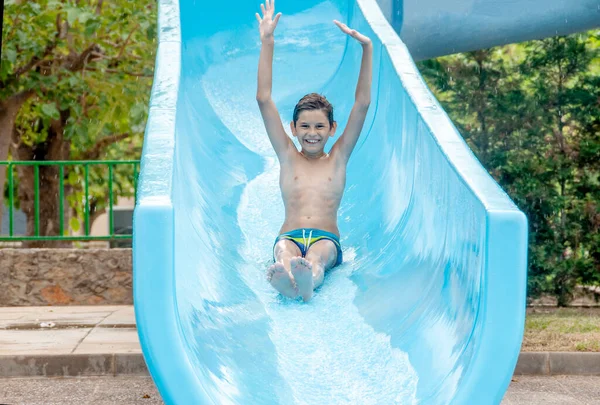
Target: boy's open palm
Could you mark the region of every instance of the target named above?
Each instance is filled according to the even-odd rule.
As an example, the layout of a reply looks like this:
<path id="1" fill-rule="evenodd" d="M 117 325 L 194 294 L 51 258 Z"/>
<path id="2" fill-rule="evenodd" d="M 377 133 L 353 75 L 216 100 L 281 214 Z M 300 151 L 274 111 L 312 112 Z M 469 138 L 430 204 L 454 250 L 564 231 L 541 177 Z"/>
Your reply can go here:
<path id="1" fill-rule="evenodd" d="M 261 4 L 261 8 L 263 15 L 262 19 L 258 13 L 256 13 L 256 17 L 260 25 L 259 27 L 261 40 L 272 37 L 275 29 L 281 16 L 281 13 L 279 13 L 273 17 L 275 10 L 275 0 L 265 0 L 265 4 Z"/>
<path id="2" fill-rule="evenodd" d="M 340 29 L 342 31 L 353 38 L 360 42 L 363 46 L 364 45 L 371 43 L 371 42 L 370 38 L 353 29 L 350 29 L 347 25 L 336 20 L 332 20 Z"/>

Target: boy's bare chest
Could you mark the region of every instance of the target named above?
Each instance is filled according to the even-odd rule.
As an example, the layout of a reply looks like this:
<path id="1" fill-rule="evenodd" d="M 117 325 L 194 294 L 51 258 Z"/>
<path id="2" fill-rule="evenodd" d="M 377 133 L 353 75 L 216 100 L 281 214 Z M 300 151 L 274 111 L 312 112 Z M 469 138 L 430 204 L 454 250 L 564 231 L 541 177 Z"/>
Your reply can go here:
<path id="1" fill-rule="evenodd" d="M 308 162 L 300 161 L 281 166 L 280 181 L 281 188 L 284 195 L 295 194 L 299 192 L 310 191 L 314 191 L 326 194 L 341 194 L 344 188 L 346 178 L 345 167 L 340 167 L 331 161 L 319 162 Z"/>

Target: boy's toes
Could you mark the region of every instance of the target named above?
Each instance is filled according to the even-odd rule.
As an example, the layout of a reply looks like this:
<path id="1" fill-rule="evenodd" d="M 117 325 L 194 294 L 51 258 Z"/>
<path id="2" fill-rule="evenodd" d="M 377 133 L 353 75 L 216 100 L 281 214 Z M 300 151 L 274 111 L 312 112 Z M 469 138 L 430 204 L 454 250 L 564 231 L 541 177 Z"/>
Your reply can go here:
<path id="1" fill-rule="evenodd" d="M 311 263 L 307 260 L 304 258 L 300 258 L 300 259 L 299 263 L 304 266 L 308 268 L 308 269 L 312 269 L 312 263 Z"/>
<path id="2" fill-rule="evenodd" d="M 285 271 L 284 266 L 280 263 L 275 263 L 268 268 L 266 276 L 267 276 L 267 280 L 270 282 L 275 274 L 276 273 L 280 273 L 284 271 Z"/>
<path id="3" fill-rule="evenodd" d="M 313 279 L 312 270 L 312 264 L 303 258 L 295 258 L 290 261 L 291 266 L 291 270 L 298 289 L 298 293 L 303 297 L 304 301 L 308 301 L 312 296 L 314 283 Z"/>
<path id="4" fill-rule="evenodd" d="M 270 284 L 278 291 L 283 295 L 289 298 L 295 298 L 297 295 L 297 291 L 296 287 L 295 282 L 289 272 L 285 270 L 284 265 L 280 263 L 276 263 L 269 268 L 267 277 Z"/>
<path id="5" fill-rule="evenodd" d="M 309 261 L 302 257 L 295 257 L 291 259 L 290 264 L 292 266 L 298 268 L 296 267 L 301 267 L 305 268 L 312 269 L 312 265 Z"/>
<path id="6" fill-rule="evenodd" d="M 267 278 L 271 278 L 274 272 L 274 264 L 270 266 L 269 266 L 266 272 Z"/>

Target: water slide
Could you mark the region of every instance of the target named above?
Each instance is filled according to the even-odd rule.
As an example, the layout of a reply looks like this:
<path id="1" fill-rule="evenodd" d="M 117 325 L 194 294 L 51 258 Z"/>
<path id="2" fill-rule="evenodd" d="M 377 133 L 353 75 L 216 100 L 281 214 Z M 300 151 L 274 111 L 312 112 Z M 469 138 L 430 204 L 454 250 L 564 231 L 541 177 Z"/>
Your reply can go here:
<path id="1" fill-rule="evenodd" d="M 267 137 L 255 100 L 257 67 L 260 45 L 255 17 L 259 4 L 250 0 L 211 1 L 160 0 L 158 55 L 143 154 L 138 199 L 134 219 L 134 301 L 141 344 L 148 368 L 166 404 L 311 404 L 499 404 L 509 384 L 520 349 L 525 316 L 527 225 L 525 217 L 482 167 L 424 83 L 408 51 L 374 0 L 278 0 L 277 9 L 283 13 L 276 34 L 273 95 L 287 129 L 295 103 L 307 92 L 322 92 L 333 104 L 341 135 L 352 105 L 361 52 L 360 46 L 340 32 L 331 20 L 341 19 L 372 38 L 375 47 L 372 103 L 365 127 L 348 167 L 347 187 L 338 216 L 345 263 L 328 274 L 322 287 L 308 304 L 282 298 L 269 286 L 264 275 L 284 213 L 278 186 L 278 163 Z"/>
<path id="2" fill-rule="evenodd" d="M 382 10 L 410 51 L 413 59 L 420 60 L 453 53 L 471 51 L 495 46 L 560 35 L 566 35 L 600 27 L 600 0 L 378 0 Z"/>

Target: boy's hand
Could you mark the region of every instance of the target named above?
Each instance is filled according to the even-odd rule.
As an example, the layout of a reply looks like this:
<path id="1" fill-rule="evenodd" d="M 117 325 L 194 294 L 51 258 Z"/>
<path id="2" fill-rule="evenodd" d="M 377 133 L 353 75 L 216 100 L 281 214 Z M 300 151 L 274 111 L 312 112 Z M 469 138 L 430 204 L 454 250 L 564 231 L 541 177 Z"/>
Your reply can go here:
<path id="1" fill-rule="evenodd" d="M 371 39 L 366 36 L 353 29 L 350 29 L 347 25 L 336 20 L 332 20 L 340 29 L 342 31 L 353 38 L 360 42 L 363 45 L 370 45 L 371 43 Z"/>
<path id="2" fill-rule="evenodd" d="M 258 13 L 256 13 L 256 17 L 260 25 L 259 28 L 261 41 L 272 38 L 274 31 L 281 16 L 281 13 L 279 13 L 273 18 L 275 10 L 275 0 L 265 0 L 265 5 L 261 4 L 261 8 L 263 15 L 262 19 Z"/>

